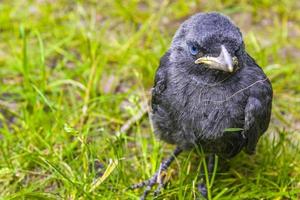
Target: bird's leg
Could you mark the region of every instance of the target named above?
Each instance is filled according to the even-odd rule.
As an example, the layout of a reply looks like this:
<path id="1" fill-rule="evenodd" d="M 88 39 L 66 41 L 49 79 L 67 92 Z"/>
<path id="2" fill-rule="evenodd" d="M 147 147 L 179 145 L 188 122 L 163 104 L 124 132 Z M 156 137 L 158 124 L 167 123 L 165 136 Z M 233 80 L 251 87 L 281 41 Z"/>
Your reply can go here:
<path id="1" fill-rule="evenodd" d="M 215 161 L 215 156 L 216 155 L 212 154 L 210 155 L 209 155 L 207 164 L 207 168 L 208 176 L 211 176 L 212 172 L 213 173 Z M 201 181 L 198 185 L 198 190 L 205 199 L 209 198 L 208 197 L 207 187 L 205 183 Z M 201 176 L 205 175 L 205 173 L 201 173 Z M 202 176 L 201 178 L 203 178 Z"/>
<path id="2" fill-rule="evenodd" d="M 161 163 L 159 168 L 157 172 L 149 179 L 140 183 L 131 186 L 131 189 L 135 189 L 140 188 L 146 186 L 146 187 L 143 194 L 140 199 L 143 200 L 144 200 L 150 191 L 153 186 L 157 183 L 159 184 L 156 190 L 155 191 L 155 195 L 158 195 L 163 187 L 164 186 L 162 176 L 161 178 L 161 173 L 167 170 L 167 169 L 178 155 L 182 152 L 182 149 L 178 147 L 177 147 L 169 158 L 165 160 Z"/>
<path id="3" fill-rule="evenodd" d="M 214 169 L 215 159 L 215 155 L 213 154 L 214 155 L 210 155 L 208 159 L 208 165 L 207 163 L 208 167 L 207 165 L 208 169 L 208 174 L 211 175 Z"/>

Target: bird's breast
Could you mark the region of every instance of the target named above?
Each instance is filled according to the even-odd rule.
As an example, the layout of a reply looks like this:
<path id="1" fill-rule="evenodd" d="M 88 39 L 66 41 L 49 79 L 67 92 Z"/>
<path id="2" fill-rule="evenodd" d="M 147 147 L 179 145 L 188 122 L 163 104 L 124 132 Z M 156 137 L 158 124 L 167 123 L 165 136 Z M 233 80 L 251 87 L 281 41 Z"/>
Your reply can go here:
<path id="1" fill-rule="evenodd" d="M 152 119 L 154 123 L 154 127 L 160 138 L 168 142 L 178 144 L 184 146 L 192 146 L 196 143 L 208 141 L 217 141 L 223 138 L 225 133 L 225 130 L 229 128 L 243 128 L 244 122 L 244 111 L 248 98 L 245 92 L 236 93 L 241 89 L 235 85 L 223 85 L 207 86 L 199 85 L 187 80 L 181 80 L 180 84 L 169 84 L 162 98 L 164 99 L 163 103 L 159 105 L 159 109 L 153 115 Z"/>

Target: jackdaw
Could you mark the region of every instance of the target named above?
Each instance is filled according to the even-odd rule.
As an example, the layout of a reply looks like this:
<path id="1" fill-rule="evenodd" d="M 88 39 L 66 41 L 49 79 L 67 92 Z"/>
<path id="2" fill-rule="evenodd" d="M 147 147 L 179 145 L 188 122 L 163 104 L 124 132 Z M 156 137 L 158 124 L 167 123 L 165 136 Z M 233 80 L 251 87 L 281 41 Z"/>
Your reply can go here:
<path id="1" fill-rule="evenodd" d="M 200 147 L 209 158 L 208 169 L 210 173 L 213 167 L 215 155 L 225 158 L 231 158 L 243 150 L 249 154 L 253 154 L 260 136 L 267 130 L 270 120 L 272 100 L 272 85 L 262 70 L 251 56 L 246 52 L 241 32 L 228 17 L 218 13 L 198 13 L 183 22 L 175 34 L 169 49 L 161 59 L 156 73 L 152 95 L 152 106 L 151 119 L 156 135 L 166 142 L 177 146 L 173 154 L 166 160 L 162 162 L 158 171 L 148 180 L 133 186 L 133 188 L 146 187 L 141 199 L 145 199 L 154 184 L 158 183 L 158 187 L 154 193 L 158 193 L 163 186 L 160 174 L 165 171 L 174 159 L 184 150 Z M 200 192 L 206 197 L 205 185 L 199 185 Z"/>

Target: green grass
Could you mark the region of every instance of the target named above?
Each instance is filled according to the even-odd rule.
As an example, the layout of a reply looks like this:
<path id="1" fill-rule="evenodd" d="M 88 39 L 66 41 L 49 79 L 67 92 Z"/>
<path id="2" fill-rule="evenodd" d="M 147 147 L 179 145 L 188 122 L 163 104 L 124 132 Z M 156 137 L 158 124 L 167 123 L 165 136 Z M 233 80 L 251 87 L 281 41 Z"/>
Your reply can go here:
<path id="1" fill-rule="evenodd" d="M 260 140 L 255 157 L 242 153 L 230 161 L 230 169 L 226 171 L 218 171 L 210 191 L 213 199 L 300 199 L 300 69 L 299 65 L 300 61 L 300 5 L 297 0 L 265 1 L 187 1 L 119 1 L 101 0 L 79 1 L 38 0 L 34 1 L 18 0 L 0 2 L 0 195 L 0 199 L 137 199 L 143 190 L 130 191 L 129 186 L 151 176 L 159 166 L 160 161 L 170 153 L 174 147 L 156 140 L 147 115 L 134 123 L 125 132 L 119 133 L 121 127 L 144 108 L 144 102 L 150 99 L 150 90 L 159 59 L 169 46 L 173 34 L 183 20 L 194 13 L 202 11 L 220 11 L 230 16 L 240 27 L 244 36 L 247 50 L 263 68 L 272 81 L 274 91 L 273 114 L 269 130 Z M 193 199 L 199 196 L 197 189 L 197 178 L 202 161 L 196 153 L 186 152 L 172 165 L 166 176 L 169 180 L 169 184 L 158 199 Z"/>

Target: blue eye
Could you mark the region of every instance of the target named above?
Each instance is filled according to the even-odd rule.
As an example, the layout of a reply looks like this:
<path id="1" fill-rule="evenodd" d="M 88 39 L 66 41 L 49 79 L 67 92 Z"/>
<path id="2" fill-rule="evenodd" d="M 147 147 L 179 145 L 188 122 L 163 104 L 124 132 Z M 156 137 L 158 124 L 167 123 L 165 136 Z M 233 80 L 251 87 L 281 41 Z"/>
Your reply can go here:
<path id="1" fill-rule="evenodd" d="M 196 55 L 198 54 L 199 50 L 197 46 L 195 45 L 190 45 L 189 48 L 190 53 L 195 56 Z"/>

